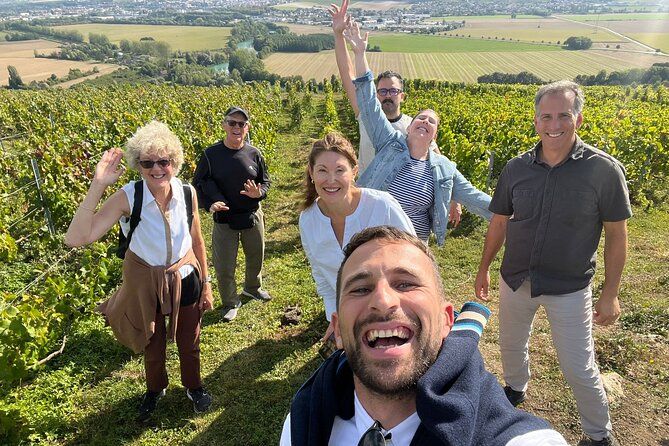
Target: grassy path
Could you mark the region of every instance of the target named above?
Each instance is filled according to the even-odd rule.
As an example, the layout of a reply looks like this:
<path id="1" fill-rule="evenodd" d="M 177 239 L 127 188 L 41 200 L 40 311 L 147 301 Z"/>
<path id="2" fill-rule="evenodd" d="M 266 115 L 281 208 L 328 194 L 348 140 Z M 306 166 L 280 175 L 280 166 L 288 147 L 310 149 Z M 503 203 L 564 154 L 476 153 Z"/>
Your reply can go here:
<path id="1" fill-rule="evenodd" d="M 301 246 L 297 224 L 301 185 L 309 139 L 322 128 L 316 117 L 308 116 L 301 132 L 283 131 L 279 138 L 277 159 L 270 167 L 274 184 L 264 205 L 268 238 L 264 285 L 275 297 L 270 303 L 245 302 L 236 321 L 224 325 L 217 310 L 204 315 L 202 338 L 202 372 L 205 384 L 215 398 L 211 413 L 194 415 L 179 380 L 178 361 L 175 345 L 168 347 L 168 368 L 171 384 L 151 423 L 142 426 L 133 421 L 144 387 L 142 358 L 119 346 L 98 317 L 78 323 L 64 353 L 34 379 L 0 396 L 0 409 L 24 420 L 24 431 L 13 433 L 36 444 L 159 445 L 277 445 L 281 426 L 293 394 L 318 365 L 317 341 L 327 326 Z M 623 445 L 657 445 L 669 443 L 669 376 L 665 366 L 669 360 L 669 215 L 666 211 L 638 212 L 630 223 L 630 253 L 621 294 L 625 315 L 614 328 L 596 330 L 598 358 L 603 371 L 620 373 L 624 395 L 612 404 L 613 423 Z M 533 375 L 525 409 L 546 418 L 573 443 L 578 440 L 580 429 L 573 399 L 558 369 L 545 317 L 538 316 L 531 344 Z M 485 226 L 470 218 L 450 236 L 446 246 L 437 250 L 447 294 L 457 307 L 472 297 L 472 284 L 480 255 Z M 496 302 L 492 302 L 493 316 L 480 346 L 490 370 L 500 376 L 501 368 L 497 343 Z M 286 306 L 299 305 L 304 315 L 299 325 L 281 328 L 281 317 Z M 211 219 L 205 216 L 206 239 L 210 238 Z M 603 261 L 594 286 L 601 286 Z"/>

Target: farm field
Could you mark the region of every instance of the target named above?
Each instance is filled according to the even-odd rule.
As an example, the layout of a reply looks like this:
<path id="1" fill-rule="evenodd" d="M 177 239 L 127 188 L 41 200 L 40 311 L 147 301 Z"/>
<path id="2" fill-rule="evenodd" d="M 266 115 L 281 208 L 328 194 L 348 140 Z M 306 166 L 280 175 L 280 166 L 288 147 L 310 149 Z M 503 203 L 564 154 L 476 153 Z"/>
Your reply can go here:
<path id="1" fill-rule="evenodd" d="M 34 80 L 43 80 L 55 74 L 59 77 L 66 75 L 71 68 L 77 68 L 83 71 L 91 70 L 96 65 L 102 74 L 111 72 L 118 68 L 116 65 L 108 64 L 38 58 L 34 58 L 34 50 L 43 53 L 49 53 L 59 48 L 57 43 L 43 40 L 34 40 L 30 41 L 10 42 L 0 42 L 0 85 L 7 85 L 8 79 L 7 65 L 12 65 L 16 67 L 24 83 L 28 83 Z"/>
<path id="2" fill-rule="evenodd" d="M 58 29 L 76 30 L 82 33 L 87 41 L 89 33 L 101 33 L 106 35 L 112 42 L 117 43 L 124 39 L 137 41 L 143 37 L 152 37 L 156 40 L 165 41 L 171 46 L 172 50 L 193 51 L 224 48 L 230 35 L 231 27 L 184 26 L 152 25 L 99 24 L 89 24 L 67 25 L 54 27 Z"/>
<path id="3" fill-rule="evenodd" d="M 630 33 L 629 36 L 630 37 L 654 48 L 660 48 L 664 53 L 669 53 L 669 33 Z"/>
<path id="4" fill-rule="evenodd" d="M 432 17 L 426 20 L 431 21 L 459 21 L 466 20 L 464 21 L 473 20 L 509 20 L 511 19 L 510 15 L 488 15 L 466 16 L 450 16 Z M 514 18 L 517 20 L 524 19 L 538 19 L 542 16 L 530 15 L 518 15 Z"/>
<path id="5" fill-rule="evenodd" d="M 575 14 L 561 15 L 559 16 L 574 20 L 585 22 L 617 21 L 641 21 L 652 20 L 669 21 L 669 13 L 659 13 L 622 13 L 600 14 Z"/>
<path id="6" fill-rule="evenodd" d="M 477 52 L 481 51 L 490 52 L 549 51 L 562 49 L 560 47 L 527 43 L 480 39 L 478 35 L 473 38 L 463 38 L 436 36 L 389 33 L 373 33 L 369 39 L 370 46 L 379 45 L 383 52 L 404 53 L 448 53 Z"/>
<path id="7" fill-rule="evenodd" d="M 622 34 L 654 48 L 659 48 L 665 52 L 669 52 L 669 14 L 665 13 L 620 13 L 622 14 L 580 15 L 570 15 L 558 16 L 561 18 L 583 22 L 591 27 L 591 33 L 586 36 L 593 38 L 593 41 L 599 41 L 591 36 L 597 35 L 603 31 L 601 28 L 606 28 L 612 31 Z M 594 26 L 602 27 L 595 32 Z"/>
<path id="8" fill-rule="evenodd" d="M 594 28 L 588 25 L 565 21 L 553 18 L 517 19 L 487 19 L 471 18 L 465 19 L 465 27 L 445 33 L 449 35 L 470 35 L 474 37 L 486 37 L 511 39 L 529 42 L 539 42 L 544 41 L 554 43 L 558 41 L 562 42 L 570 36 L 585 36 L 590 38 L 595 42 L 622 42 L 623 38 L 600 29 L 596 33 Z"/>
<path id="9" fill-rule="evenodd" d="M 423 53 L 415 54 L 382 52 L 367 54 L 373 71 L 391 69 L 396 70 L 408 78 L 437 79 L 471 83 L 475 82 L 478 76 L 495 72 L 517 73 L 521 71 L 529 71 L 546 80 L 552 79 L 571 78 L 579 74 L 595 74 L 602 70 L 611 71 L 648 67 L 657 62 L 669 62 L 669 56 L 592 50 L 593 51 L 560 51 L 510 52 L 503 53 L 487 52 L 459 53 Z M 301 75 L 306 79 L 312 78 L 319 79 L 327 78 L 338 73 L 333 50 L 316 54 L 310 53 L 274 53 L 264 60 L 268 70 L 284 76 Z"/>

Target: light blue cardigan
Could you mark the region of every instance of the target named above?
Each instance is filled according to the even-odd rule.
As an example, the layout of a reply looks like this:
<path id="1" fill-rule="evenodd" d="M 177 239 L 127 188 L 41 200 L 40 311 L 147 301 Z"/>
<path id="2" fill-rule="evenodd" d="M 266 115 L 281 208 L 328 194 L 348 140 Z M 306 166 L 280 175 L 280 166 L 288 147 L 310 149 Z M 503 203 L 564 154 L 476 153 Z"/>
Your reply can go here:
<path id="1" fill-rule="evenodd" d="M 369 135 L 376 152 L 376 156 L 357 182 L 359 186 L 386 191 L 402 167 L 411 162 L 406 137 L 392 127 L 383 112 L 375 93 L 372 74 L 369 70 L 365 75 L 354 80 L 357 100 L 360 112 L 360 117 Z M 457 169 L 455 164 L 444 156 L 428 151 L 428 159 L 434 181 L 434 204 L 432 210 L 432 229 L 439 245 L 443 245 L 447 233 L 448 212 L 451 199 L 465 206 L 469 211 L 490 221 L 492 214 L 488 209 L 491 197 L 473 186 Z"/>

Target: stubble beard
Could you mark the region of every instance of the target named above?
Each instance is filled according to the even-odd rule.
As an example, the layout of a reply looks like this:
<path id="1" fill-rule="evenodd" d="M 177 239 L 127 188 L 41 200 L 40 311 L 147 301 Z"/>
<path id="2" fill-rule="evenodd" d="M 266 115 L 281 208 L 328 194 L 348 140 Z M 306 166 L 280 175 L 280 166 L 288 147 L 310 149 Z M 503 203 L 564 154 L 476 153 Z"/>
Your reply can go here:
<path id="1" fill-rule="evenodd" d="M 399 400 L 415 394 L 418 381 L 427 371 L 436 360 L 441 344 L 441 339 L 434 339 L 430 342 L 429 335 L 423 331 L 420 321 L 413 321 L 412 328 L 416 342 L 417 348 L 410 357 L 381 361 L 374 361 L 364 358 L 359 343 L 362 336 L 360 325 L 356 324 L 354 328 L 354 336 L 353 345 L 345 345 L 345 351 L 352 370 L 355 375 L 366 388 L 372 392 L 389 399 Z"/>

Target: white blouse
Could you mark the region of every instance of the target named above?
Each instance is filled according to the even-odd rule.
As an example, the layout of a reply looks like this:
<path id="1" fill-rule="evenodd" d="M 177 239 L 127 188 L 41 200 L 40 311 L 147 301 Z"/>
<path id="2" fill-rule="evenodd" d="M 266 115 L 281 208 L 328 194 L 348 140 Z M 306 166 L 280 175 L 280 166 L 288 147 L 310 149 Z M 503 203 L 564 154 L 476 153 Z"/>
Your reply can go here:
<path id="1" fill-rule="evenodd" d="M 167 230 L 165 221 L 153 195 L 144 181 L 143 186 L 143 200 L 141 212 L 141 221 L 135 229 L 129 246 L 130 250 L 151 266 L 170 265 L 176 262 L 184 256 L 193 245 L 187 218 L 187 212 L 182 183 L 179 179 L 173 177 L 170 181 L 172 196 L 165 213 L 169 227 L 169 237 L 166 237 Z M 134 180 L 122 187 L 128 201 L 131 212 L 134 204 Z M 121 217 L 120 222 L 123 233 L 127 236 L 130 227 L 129 218 Z M 192 271 L 192 266 L 186 270 L 181 272 L 183 277 Z M 168 259 L 168 251 L 171 251 L 171 255 Z"/>
<path id="2" fill-rule="evenodd" d="M 331 225 L 331 219 L 322 213 L 316 202 L 300 214 L 299 225 L 302 244 L 310 263 L 318 294 L 323 298 L 327 320 L 331 320 L 331 314 L 336 311 L 336 278 L 338 270 L 344 258 L 343 249 L 354 235 L 366 228 L 383 225 L 393 226 L 415 235 L 414 229 L 411 222 L 397 201 L 387 192 L 371 189 L 361 188 L 361 197 L 357 208 L 352 214 L 346 217 L 342 247 L 340 246 Z"/>

